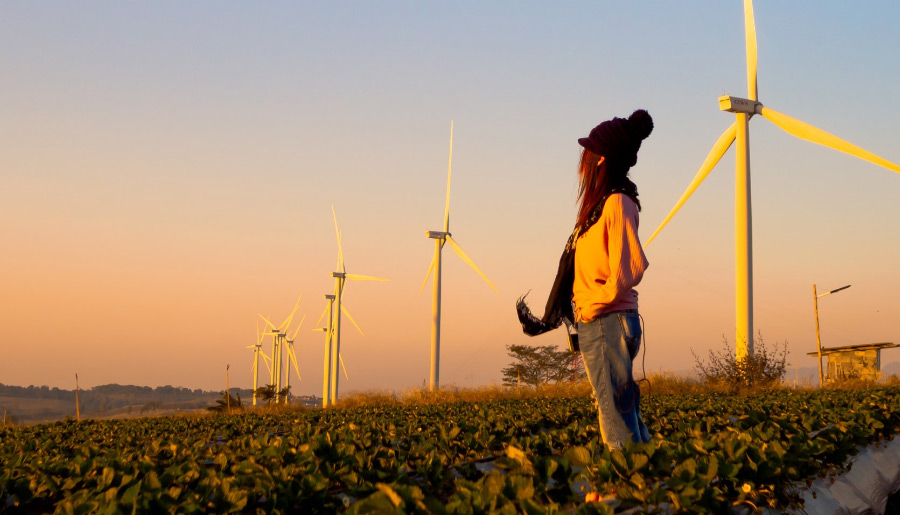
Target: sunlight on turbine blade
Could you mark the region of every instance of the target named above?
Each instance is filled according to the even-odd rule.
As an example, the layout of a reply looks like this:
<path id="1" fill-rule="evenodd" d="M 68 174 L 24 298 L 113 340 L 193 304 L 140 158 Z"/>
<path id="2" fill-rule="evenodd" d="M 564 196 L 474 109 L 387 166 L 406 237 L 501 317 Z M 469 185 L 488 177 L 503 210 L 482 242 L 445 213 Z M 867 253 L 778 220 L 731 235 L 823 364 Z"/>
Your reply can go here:
<path id="1" fill-rule="evenodd" d="M 760 114 L 767 119 L 785 131 L 799 138 L 831 148 L 870 162 L 896 172 L 900 174 L 900 166 L 878 156 L 831 134 L 789 116 L 766 107 L 763 107 Z"/>
<path id="2" fill-rule="evenodd" d="M 259 317 L 263 319 L 267 324 L 267 325 L 271 327 L 273 331 L 278 331 L 278 328 L 270 321 L 264 316 L 260 314 L 259 313 Z"/>
<path id="3" fill-rule="evenodd" d="M 423 291 L 425 286 L 426 285 L 431 274 L 434 269 L 435 265 L 435 256 L 433 256 L 428 270 L 425 278 L 420 289 L 420 295 Z"/>
<path id="4" fill-rule="evenodd" d="M 360 327 L 350 314 L 349 312 L 344 305 L 345 304 L 341 304 L 341 311 L 350 321 L 359 332 L 360 334 L 364 336 L 364 334 Z"/>
<path id="5" fill-rule="evenodd" d="M 332 210 L 338 248 L 338 271 L 343 272 L 345 269 L 343 260 L 343 256 L 341 242 L 341 237 L 336 217 L 336 213 L 333 204 L 332 206 Z"/>
<path id="6" fill-rule="evenodd" d="M 495 291 L 500 292 L 497 288 L 474 263 L 466 254 L 456 242 L 448 235 L 446 239 L 451 245 L 454 250 L 459 256 L 462 259 L 480 275 Z"/>
<path id="7" fill-rule="evenodd" d="M 650 244 L 653 240 L 668 223 L 686 202 L 716 165 L 734 141 L 736 136 L 736 121 L 722 134 L 716 142 L 692 181 L 676 204 L 647 241 L 645 246 Z"/>
<path id="8" fill-rule="evenodd" d="M 305 320 L 307 315 L 305 314 L 304 314 L 299 324 L 298 325 L 296 330 L 291 338 L 291 341 L 295 340 L 297 335 L 299 332 Z"/>
<path id="9" fill-rule="evenodd" d="M 356 274 L 346 274 L 345 276 L 347 279 L 365 281 L 390 281 L 390 279 L 362 275 Z"/>
<path id="10" fill-rule="evenodd" d="M 444 232 L 449 232 L 449 225 L 450 193 L 452 163 L 453 143 L 453 122 L 451 119 L 450 146 L 448 164 L 448 168 L 447 187 L 445 208 L 444 227 Z"/>
<path id="11" fill-rule="evenodd" d="M 757 100 L 757 84 L 758 56 L 757 41 L 752 0 L 744 0 L 745 32 L 746 42 L 747 64 L 748 98 L 755 101 Z"/>
<path id="12" fill-rule="evenodd" d="M 302 380 L 301 374 L 300 374 L 294 347 L 295 346 L 291 345 L 290 350 L 290 357 L 297 375 L 298 381 Z"/>
<path id="13" fill-rule="evenodd" d="M 260 351 L 260 355 L 264 358 L 264 363 L 270 375 L 270 381 L 271 379 L 272 373 L 272 369 L 270 365 L 271 358 L 266 355 L 265 353 L 261 352 Z"/>
<path id="14" fill-rule="evenodd" d="M 346 379 L 349 380 L 349 376 L 348 374 L 341 355 L 339 355 L 339 360 Z"/>
<path id="15" fill-rule="evenodd" d="M 315 325 L 318 326 L 326 314 L 328 313 L 330 305 L 326 304 L 325 308 L 317 321 Z"/>
<path id="16" fill-rule="evenodd" d="M 278 329 L 280 330 L 285 330 L 289 327 L 292 320 L 299 306 L 302 296 L 302 292 L 297 300 L 293 309 L 288 317 L 282 324 Z"/>

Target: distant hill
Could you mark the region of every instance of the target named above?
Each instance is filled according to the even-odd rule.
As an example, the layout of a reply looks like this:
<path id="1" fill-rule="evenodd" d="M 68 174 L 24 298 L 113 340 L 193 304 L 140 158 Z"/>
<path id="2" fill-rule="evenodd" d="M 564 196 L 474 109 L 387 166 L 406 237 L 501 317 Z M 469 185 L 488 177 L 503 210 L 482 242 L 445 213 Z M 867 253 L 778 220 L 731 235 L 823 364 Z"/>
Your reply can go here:
<path id="1" fill-rule="evenodd" d="M 107 384 L 79 391 L 79 404 L 82 418 L 118 418 L 166 415 L 201 410 L 215 405 L 217 400 L 222 398 L 222 392 L 207 391 L 169 386 L 151 387 L 129 385 Z M 6 416 L 6 421 L 21 424 L 29 424 L 54 421 L 76 416 L 74 390 L 31 386 L 25 387 L 0 384 L 0 417 Z M 248 389 L 231 388 L 231 396 L 240 396 L 243 403 L 250 404 L 253 392 Z M 318 403 L 317 399 L 304 397 L 296 399 L 310 408 Z"/>

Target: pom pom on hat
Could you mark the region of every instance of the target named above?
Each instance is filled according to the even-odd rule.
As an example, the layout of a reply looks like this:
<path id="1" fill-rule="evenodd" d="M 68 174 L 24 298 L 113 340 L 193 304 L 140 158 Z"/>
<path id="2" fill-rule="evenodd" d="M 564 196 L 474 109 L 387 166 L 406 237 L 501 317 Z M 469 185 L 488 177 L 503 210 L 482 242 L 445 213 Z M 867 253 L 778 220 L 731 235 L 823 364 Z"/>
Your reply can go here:
<path id="1" fill-rule="evenodd" d="M 652 118 L 646 110 L 640 109 L 633 112 L 628 119 L 628 130 L 630 135 L 639 141 L 646 139 L 651 133 L 654 127 Z"/>
<path id="2" fill-rule="evenodd" d="M 637 162 L 637 153 L 643 140 L 649 136 L 653 129 L 653 123 L 652 118 L 646 110 L 640 109 L 633 112 L 628 119 L 617 117 L 599 124 L 592 130 L 587 138 L 582 138 L 578 140 L 581 146 L 597 155 L 606 157 L 610 163 L 624 168 L 625 172 Z"/>

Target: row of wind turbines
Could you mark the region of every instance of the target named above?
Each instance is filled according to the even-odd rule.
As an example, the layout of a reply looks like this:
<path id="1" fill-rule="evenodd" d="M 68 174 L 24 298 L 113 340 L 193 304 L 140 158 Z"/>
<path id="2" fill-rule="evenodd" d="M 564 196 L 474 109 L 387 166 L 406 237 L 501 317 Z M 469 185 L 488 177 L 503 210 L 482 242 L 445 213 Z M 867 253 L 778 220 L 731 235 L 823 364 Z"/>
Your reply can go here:
<path id="1" fill-rule="evenodd" d="M 747 67 L 748 99 L 726 95 L 718 99 L 721 110 L 735 113 L 736 119 L 718 139 L 684 193 L 647 241 L 648 246 L 694 193 L 732 145 L 736 141 L 735 220 L 735 350 L 737 359 L 741 360 L 753 355 L 752 230 L 749 143 L 749 121 L 755 115 L 760 115 L 793 136 L 843 152 L 899 173 L 900 166 L 822 130 L 763 105 L 757 98 L 757 42 L 752 0 L 743 0 Z M 333 209 L 338 248 L 338 271 L 331 273 L 335 280 L 334 294 L 324 295 L 328 303 L 320 319 L 329 314 L 327 327 L 316 329 L 325 332 L 323 406 L 333 404 L 338 398 L 338 364 L 340 360 L 341 312 L 359 329 L 341 302 L 346 279 L 383 281 L 387 279 L 346 273 L 341 246 L 341 235 Z M 450 185 L 452 165 L 452 140 L 453 126 L 451 121 L 450 151 L 443 230 L 426 232 L 427 237 L 435 240 L 435 253 L 420 292 L 424 289 L 429 277 L 434 273 L 432 311 L 430 389 L 439 388 L 442 249 L 446 243 L 496 291 L 494 286 L 452 238 L 449 228 L 450 210 Z M 284 324 L 277 327 L 266 319 L 273 341 L 273 354 L 271 358 L 264 356 L 265 360 L 275 362 L 274 371 L 287 364 L 282 357 L 285 347 L 299 378 L 299 370 L 293 350 L 293 340 L 285 337 L 293 311 Z M 255 389 L 261 343 L 255 345 L 254 385 Z M 289 386 L 288 374 L 272 372 L 274 384 L 280 386 L 282 377 Z"/>
<path id="2" fill-rule="evenodd" d="M 336 269 L 331 275 L 335 281 L 333 293 L 324 295 L 327 305 L 315 325 L 318 325 L 327 314 L 326 325 L 312 330 L 324 332 L 325 338 L 323 357 L 323 408 L 333 405 L 339 397 L 339 381 L 338 366 L 342 367 L 345 377 L 350 380 L 341 357 L 341 341 L 342 315 L 347 317 L 361 335 L 365 334 L 345 306 L 343 297 L 346 281 L 386 281 L 390 279 L 347 272 L 336 213 L 332 205 L 332 212 L 338 251 Z M 282 324 L 277 326 L 266 317 L 259 315 L 269 329 L 261 333 L 257 327 L 257 343 L 246 348 L 254 348 L 253 377 L 253 406 L 257 404 L 256 392 L 259 387 L 259 359 L 261 355 L 270 374 L 270 380 L 277 393 L 275 402 L 284 402 L 290 387 L 290 370 L 292 365 L 299 381 L 300 373 L 293 343 L 306 316 L 299 323 L 291 338 L 286 338 L 300 301 L 299 297 L 294 308 Z M 469 257 L 452 237 L 449 226 L 450 216 L 450 192 L 452 169 L 453 122 L 451 121 L 446 195 L 443 231 L 426 231 L 426 237 L 435 240 L 435 252 L 419 293 L 422 292 L 433 272 L 430 378 L 429 388 L 433 391 L 439 388 L 442 250 L 447 242 L 460 258 L 471 267 L 497 292 L 496 287 Z M 267 356 L 262 349 L 262 342 L 266 336 L 272 337 L 272 356 Z"/>

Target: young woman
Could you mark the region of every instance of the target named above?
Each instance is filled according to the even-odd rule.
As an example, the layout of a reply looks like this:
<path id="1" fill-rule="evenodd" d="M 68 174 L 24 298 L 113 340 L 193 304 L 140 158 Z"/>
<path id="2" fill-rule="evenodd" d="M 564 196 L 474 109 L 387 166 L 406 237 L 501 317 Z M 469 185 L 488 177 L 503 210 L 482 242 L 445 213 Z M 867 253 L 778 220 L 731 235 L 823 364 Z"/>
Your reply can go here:
<path id="1" fill-rule="evenodd" d="M 627 441 L 648 442 L 650 435 L 641 417 L 639 388 L 633 380 L 632 361 L 638 352 L 642 332 L 638 306 L 638 292 L 633 288 L 639 284 L 648 265 L 638 235 L 640 204 L 636 185 L 628 178 L 629 169 L 636 164 L 638 151 L 642 142 L 653 130 L 652 118 L 645 110 L 637 110 L 628 119 L 614 118 L 597 125 L 586 138 L 578 139 L 583 149 L 579 170 L 578 212 L 574 237 L 574 278 L 572 284 L 572 299 L 580 349 L 598 410 L 602 438 L 610 448 L 621 449 Z"/>

